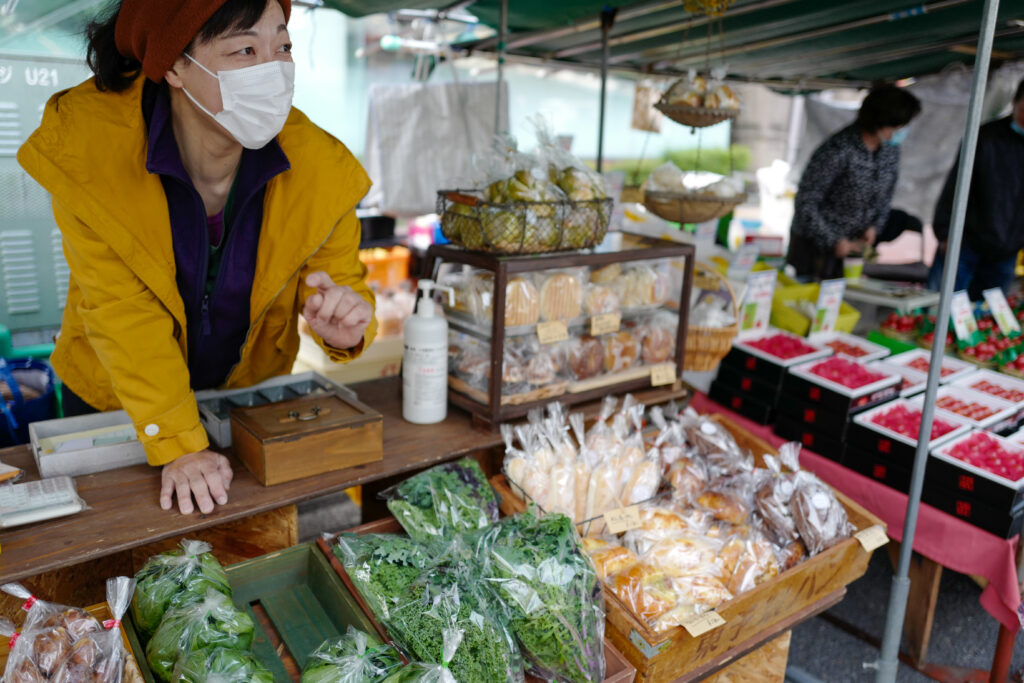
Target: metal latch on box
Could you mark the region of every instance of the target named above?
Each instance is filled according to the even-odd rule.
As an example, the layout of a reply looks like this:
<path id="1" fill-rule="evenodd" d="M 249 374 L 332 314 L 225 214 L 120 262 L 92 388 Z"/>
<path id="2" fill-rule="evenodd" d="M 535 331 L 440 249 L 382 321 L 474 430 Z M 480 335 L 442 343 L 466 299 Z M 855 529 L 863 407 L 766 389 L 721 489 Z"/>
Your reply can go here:
<path id="1" fill-rule="evenodd" d="M 279 420 L 280 423 L 297 422 L 306 422 L 315 420 L 322 416 L 327 415 L 331 412 L 329 408 L 322 408 L 319 406 L 314 406 L 310 412 L 306 414 L 301 414 L 297 411 L 291 411 L 284 417 Z"/>

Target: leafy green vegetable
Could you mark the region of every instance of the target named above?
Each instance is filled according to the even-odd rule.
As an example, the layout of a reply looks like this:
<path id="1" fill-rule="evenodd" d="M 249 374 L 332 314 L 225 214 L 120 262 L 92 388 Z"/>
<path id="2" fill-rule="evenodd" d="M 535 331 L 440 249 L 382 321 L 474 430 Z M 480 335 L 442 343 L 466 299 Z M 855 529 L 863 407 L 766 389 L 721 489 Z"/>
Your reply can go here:
<path id="1" fill-rule="evenodd" d="M 228 597 L 218 592 L 211 590 L 201 602 L 169 609 L 146 647 L 146 656 L 154 675 L 164 681 L 170 681 L 173 670 L 179 660 L 198 650 L 213 647 L 221 647 L 234 650 L 248 650 L 252 644 L 254 625 L 248 614 L 237 609 Z"/>
<path id="2" fill-rule="evenodd" d="M 214 590 L 231 598 L 232 593 L 226 574 L 218 561 L 210 553 L 210 546 L 204 542 L 184 540 L 179 549 L 151 557 L 136 575 L 137 586 L 132 599 L 132 615 L 137 628 L 147 637 L 155 632 L 166 611 L 172 607 L 177 607 L 203 600 L 209 590 Z"/>
<path id="3" fill-rule="evenodd" d="M 478 464 L 469 457 L 439 465 L 407 479 L 382 495 L 389 498 L 388 507 L 412 539 L 422 541 L 452 538 L 454 534 L 483 528 L 498 519 L 498 505 L 495 495 Z"/>
<path id="4" fill-rule="evenodd" d="M 391 534 L 369 534 L 361 536 L 353 534 L 343 534 L 338 537 L 334 550 L 358 590 L 373 612 L 383 619 L 389 615 L 399 596 L 403 595 L 407 587 L 432 563 L 430 551 L 422 544 L 403 536 Z"/>
<path id="5" fill-rule="evenodd" d="M 532 672 L 545 679 L 576 682 L 602 680 L 605 674 L 604 637 L 604 613 L 600 586 L 592 562 L 583 551 L 571 520 L 564 515 L 554 514 L 538 518 L 535 509 L 505 519 L 484 532 L 477 545 L 485 580 L 496 591 L 510 618 L 510 627 L 519 643 L 523 655 L 530 663 Z"/>
<path id="6" fill-rule="evenodd" d="M 419 662 L 414 662 L 388 677 L 386 683 L 457 683 L 449 668 L 449 664 L 460 646 L 464 633 L 459 628 L 446 628 L 443 635 L 443 664 L 430 664 Z"/>
<path id="7" fill-rule="evenodd" d="M 195 651 L 180 661 L 174 673 L 174 680 L 180 683 L 274 683 L 274 676 L 250 652 L 221 648 L 210 648 Z"/>
<path id="8" fill-rule="evenodd" d="M 301 683 L 380 683 L 391 673 L 403 665 L 396 650 L 391 646 L 383 643 L 375 636 L 349 626 L 345 635 L 339 639 L 325 642 L 312 654 L 303 671 L 301 679 Z"/>

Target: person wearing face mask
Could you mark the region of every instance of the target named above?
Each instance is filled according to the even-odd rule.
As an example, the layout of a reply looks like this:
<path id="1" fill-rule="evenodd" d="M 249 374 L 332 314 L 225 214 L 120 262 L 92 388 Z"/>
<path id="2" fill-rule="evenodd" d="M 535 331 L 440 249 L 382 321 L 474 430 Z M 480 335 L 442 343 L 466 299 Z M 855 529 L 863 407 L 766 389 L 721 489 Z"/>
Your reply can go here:
<path id="1" fill-rule="evenodd" d="M 227 502 L 233 469 L 224 457 L 209 450 L 193 391 L 246 386 L 290 371 L 298 349 L 297 317 L 301 312 L 330 358 L 341 363 L 358 356 L 374 339 L 373 297 L 357 254 L 361 230 L 354 208 L 370 187 L 369 179 L 348 149 L 292 107 L 294 73 L 287 25 L 291 0 L 119 0 L 108 17 L 89 26 L 88 62 L 95 77 L 50 99 L 41 124 L 17 154 L 20 163 L 50 194 L 71 274 L 66 307 L 51 363 L 64 382 L 64 407 L 69 414 L 124 408 L 131 418 L 151 464 L 162 468 L 161 506 L 171 510 L 175 496 L 181 513 L 208 512 Z"/>
<path id="2" fill-rule="evenodd" d="M 855 122 L 834 134 L 816 149 L 802 175 L 796 198 L 787 259 L 801 279 L 825 279 L 843 277 L 843 259 L 869 244 L 893 240 L 906 229 L 920 230 L 920 221 L 904 212 L 890 209 L 897 180 L 900 156 L 899 146 L 905 139 L 909 122 L 920 113 L 920 102 L 910 93 L 896 86 L 886 85 L 873 88 L 863 100 Z"/>
<path id="3" fill-rule="evenodd" d="M 981 300 L 984 289 L 999 287 L 1008 293 L 1013 283 L 1018 252 L 1024 247 L 1024 79 L 1017 86 L 1010 115 L 980 126 L 960 254 L 953 291 L 967 290 L 971 300 Z M 933 226 L 939 244 L 929 277 L 929 287 L 937 290 L 941 283 L 959 163 L 959 157 L 948 175 L 936 207 Z"/>

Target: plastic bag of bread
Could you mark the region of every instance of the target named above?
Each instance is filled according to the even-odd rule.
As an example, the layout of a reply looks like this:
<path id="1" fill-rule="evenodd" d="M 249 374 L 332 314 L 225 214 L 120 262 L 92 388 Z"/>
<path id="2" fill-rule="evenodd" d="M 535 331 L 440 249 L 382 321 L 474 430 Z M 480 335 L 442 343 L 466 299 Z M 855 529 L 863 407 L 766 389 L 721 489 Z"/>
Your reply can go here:
<path id="1" fill-rule="evenodd" d="M 569 422 L 577 443 L 581 445 L 574 466 L 574 510 L 573 521 L 579 523 L 586 519 L 589 486 L 594 464 L 599 460 L 593 453 L 585 447 L 584 414 L 576 413 L 569 416 Z"/>
<path id="2" fill-rule="evenodd" d="M 782 473 L 779 459 L 767 453 L 763 457 L 769 476 L 762 481 L 755 495 L 755 506 L 763 522 L 763 526 L 769 538 L 779 546 L 785 547 L 799 539 L 790 504 L 794 490 L 794 473 Z M 800 443 L 786 443 L 779 450 L 799 451 Z"/>
<path id="3" fill-rule="evenodd" d="M 674 627 L 681 626 L 699 615 L 716 608 L 733 597 L 720 579 L 714 576 L 698 575 L 678 578 L 671 580 L 677 592 L 677 602 L 674 608 L 660 617 L 651 627 L 656 631 L 664 631 Z"/>
<path id="4" fill-rule="evenodd" d="M 676 458 L 669 467 L 666 477 L 672 488 L 674 500 L 685 505 L 693 505 L 708 486 L 709 478 L 706 466 L 702 460 L 683 455 Z"/>
<path id="5" fill-rule="evenodd" d="M 604 370 L 609 373 L 613 373 L 629 369 L 637 362 L 639 350 L 636 338 L 631 332 L 622 328 L 619 332 L 602 337 L 604 348 Z"/>
<path id="6" fill-rule="evenodd" d="M 832 489 L 811 473 L 801 469 L 794 478 L 794 489 L 791 501 L 791 511 L 798 531 L 810 557 L 815 555 L 848 537 L 854 530 L 849 521 L 845 509 L 835 496 Z"/>
<path id="7" fill-rule="evenodd" d="M 744 455 L 731 433 L 719 423 L 705 416 L 697 415 L 693 410 L 688 410 L 680 419 L 688 441 L 701 455 L 728 454 L 742 457 Z"/>
<path id="8" fill-rule="evenodd" d="M 606 526 L 605 520 L 600 515 L 622 506 L 619 496 L 620 483 L 618 466 L 614 458 L 609 458 L 596 465 L 592 470 L 588 486 L 587 501 L 584 518 L 591 521 L 585 530 L 586 534 L 601 534 L 605 532 Z"/>
<path id="9" fill-rule="evenodd" d="M 733 89 L 724 84 L 719 84 L 710 89 L 704 100 L 704 106 L 710 108 L 739 109 L 741 105 L 739 98 Z"/>
<path id="10" fill-rule="evenodd" d="M 645 263 L 640 263 L 628 267 L 615 281 L 615 288 L 620 297 L 622 307 L 626 309 L 659 305 L 663 304 L 669 297 L 669 280 L 666 274 L 658 272 L 655 268 Z"/>
<path id="11" fill-rule="evenodd" d="M 604 181 L 601 175 L 593 171 L 574 155 L 559 144 L 548 122 L 539 114 L 530 120 L 535 130 L 537 141 L 536 154 L 542 166 L 547 166 L 550 181 L 554 183 L 573 201 L 586 201 L 606 198 L 607 192 Z"/>
<path id="12" fill-rule="evenodd" d="M 614 414 L 618 403 L 617 397 L 609 395 L 603 399 L 601 410 L 598 417 L 587 432 L 584 445 L 589 450 L 605 457 L 614 453 L 622 446 L 621 436 L 617 435 L 609 422 Z"/>
<path id="13" fill-rule="evenodd" d="M 584 312 L 590 316 L 620 312 L 622 308 L 621 298 L 614 285 L 592 284 L 587 286 L 584 298 Z"/>
<path id="14" fill-rule="evenodd" d="M 510 424 L 502 424 L 500 429 L 506 448 L 503 470 L 511 485 L 522 493 L 527 499 L 533 501 L 542 506 L 547 502 L 548 489 L 550 481 L 545 472 L 538 468 L 532 455 L 514 445 L 514 427 Z"/>
<path id="15" fill-rule="evenodd" d="M 584 272 L 580 269 L 543 271 L 537 275 L 539 294 L 539 311 L 540 319 L 546 321 L 571 321 L 581 316 L 583 309 L 584 285 Z"/>
<path id="16" fill-rule="evenodd" d="M 704 98 L 707 88 L 706 78 L 697 74 L 692 69 L 687 77 L 678 80 L 671 85 L 664 95 L 664 99 L 668 104 L 695 107 L 704 107 Z"/>
<path id="17" fill-rule="evenodd" d="M 605 348 L 601 341 L 588 335 L 582 335 L 569 341 L 567 359 L 570 378 L 579 381 L 590 379 L 604 374 Z"/>
<path id="18" fill-rule="evenodd" d="M 654 497 L 657 493 L 662 480 L 661 473 L 660 454 L 657 449 L 650 449 L 639 463 L 635 465 L 621 493 L 621 500 L 625 506 L 641 503 Z"/>
<path id="19" fill-rule="evenodd" d="M 748 497 L 745 489 L 749 484 L 749 479 L 732 477 L 728 479 L 721 479 L 713 481 L 709 487 L 697 497 L 697 504 L 712 513 L 715 519 L 735 525 L 743 525 L 749 522 L 751 508 L 745 501 Z"/>
<path id="20" fill-rule="evenodd" d="M 609 578 L 607 584 L 614 594 L 641 620 L 652 625 L 661 617 L 675 607 L 678 599 L 677 591 L 670 576 L 662 569 L 641 562 Z"/>
<path id="21" fill-rule="evenodd" d="M 536 324 L 539 318 L 540 304 L 540 294 L 529 278 L 521 276 L 513 276 L 508 279 L 505 290 L 504 323 L 506 327 L 516 327 Z M 470 275 L 469 284 L 470 312 L 480 324 L 490 324 L 493 313 L 494 295 L 494 274 L 488 271 L 480 271 Z"/>
<path id="22" fill-rule="evenodd" d="M 613 538 L 586 536 L 582 541 L 584 550 L 590 557 L 593 562 L 599 578 L 603 581 L 609 577 L 625 571 L 638 563 L 639 559 L 635 553 L 621 545 Z"/>
<path id="23" fill-rule="evenodd" d="M 653 543 L 640 557 L 644 563 L 660 568 L 674 578 L 699 575 L 722 576 L 722 570 L 718 560 L 718 555 L 722 548 L 721 540 L 706 537 L 686 534 L 675 534 Z"/>
<path id="24" fill-rule="evenodd" d="M 667 312 L 660 312 L 638 328 L 638 336 L 641 340 L 641 358 L 644 365 L 655 365 L 673 360 L 675 356 L 676 344 L 676 334 L 678 327 L 678 316 Z"/>
<path id="25" fill-rule="evenodd" d="M 531 389 L 527 376 L 527 365 L 524 359 L 522 343 L 511 340 L 506 344 L 502 360 L 502 381 L 501 392 L 502 396 L 514 396 L 528 393 Z"/>
<path id="26" fill-rule="evenodd" d="M 120 683 L 123 679 L 126 654 L 120 629 L 121 619 L 128 608 L 135 585 L 135 580 L 128 577 L 118 577 L 107 581 L 107 599 L 113 618 L 104 623 L 105 630 L 81 638 L 75 641 L 69 654 L 53 676 L 54 683 Z"/>
<path id="27" fill-rule="evenodd" d="M 738 595 L 778 575 L 781 569 L 772 544 L 754 529 L 748 532 L 736 534 L 727 540 L 720 553 L 720 560 L 726 579 L 726 585 L 734 595 Z"/>

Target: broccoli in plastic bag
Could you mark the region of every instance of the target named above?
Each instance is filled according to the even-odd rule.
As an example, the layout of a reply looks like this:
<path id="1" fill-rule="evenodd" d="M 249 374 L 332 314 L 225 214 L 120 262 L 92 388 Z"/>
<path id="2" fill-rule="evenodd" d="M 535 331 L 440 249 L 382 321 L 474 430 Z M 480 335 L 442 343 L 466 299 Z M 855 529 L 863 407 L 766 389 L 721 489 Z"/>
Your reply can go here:
<path id="1" fill-rule="evenodd" d="M 591 560 L 583 551 L 571 520 L 563 514 L 550 514 L 538 519 L 535 507 L 526 512 L 507 518 L 485 531 L 477 546 L 485 579 L 497 593 L 510 617 L 510 627 L 532 672 L 544 679 L 577 682 L 601 680 L 605 677 L 604 632 L 604 610 L 600 583 Z"/>
<path id="2" fill-rule="evenodd" d="M 422 542 L 451 538 L 454 534 L 481 529 L 496 521 L 499 515 L 497 500 L 479 465 L 470 457 L 439 465 L 414 476 L 383 492 L 382 496 L 388 500 L 388 507 L 412 539 Z"/>
<path id="3" fill-rule="evenodd" d="M 343 534 L 338 537 L 333 551 L 346 570 L 361 595 L 373 612 L 385 620 L 404 592 L 433 561 L 434 555 L 422 544 L 407 537 L 393 534 L 369 534 L 363 535 Z"/>
<path id="4" fill-rule="evenodd" d="M 180 683 L 273 683 L 274 679 L 273 674 L 249 652 L 218 647 L 198 650 L 181 659 L 175 669 L 173 680 Z"/>
<path id="5" fill-rule="evenodd" d="M 338 639 L 324 642 L 310 657 L 302 672 L 301 683 L 378 683 L 402 666 L 402 662 L 396 650 L 390 645 L 383 643 L 375 636 L 349 626 L 345 635 Z"/>
<path id="6" fill-rule="evenodd" d="M 253 640 L 254 625 L 250 616 L 245 612 L 238 610 L 227 596 L 212 589 L 201 602 L 172 608 L 167 612 L 146 648 L 146 656 L 154 675 L 164 681 L 170 681 L 173 670 L 179 659 L 189 656 L 192 652 L 209 647 L 221 647 L 237 650 L 248 650 Z"/>
<path id="7" fill-rule="evenodd" d="M 447 628 L 443 634 L 443 661 L 439 664 L 431 664 L 419 662 L 414 662 L 390 675 L 383 683 L 459 683 L 449 668 L 449 664 L 454 657 L 461 643 L 464 634 L 462 630 L 455 628 Z"/>
<path id="8" fill-rule="evenodd" d="M 227 576 L 220 564 L 210 552 L 211 546 L 205 542 L 184 540 L 179 549 L 151 557 L 136 575 L 137 587 L 132 602 L 132 615 L 137 628 L 146 636 L 154 634 L 167 609 L 203 600 L 210 589 L 219 592 L 230 598 L 232 594 Z"/>

